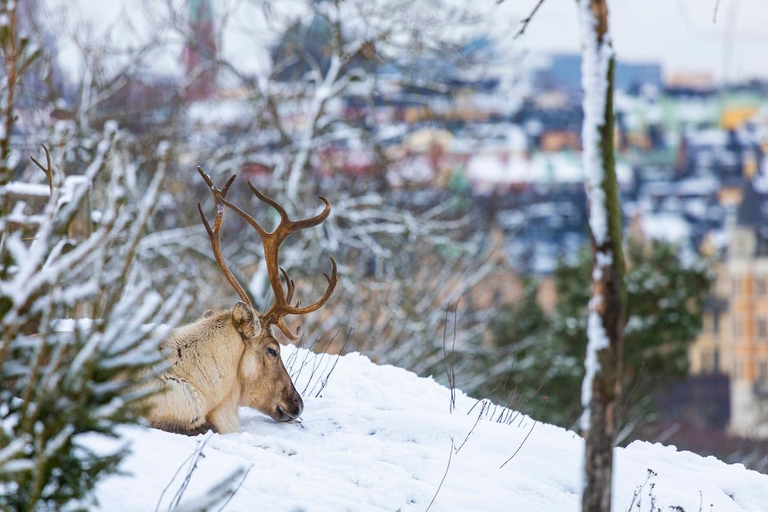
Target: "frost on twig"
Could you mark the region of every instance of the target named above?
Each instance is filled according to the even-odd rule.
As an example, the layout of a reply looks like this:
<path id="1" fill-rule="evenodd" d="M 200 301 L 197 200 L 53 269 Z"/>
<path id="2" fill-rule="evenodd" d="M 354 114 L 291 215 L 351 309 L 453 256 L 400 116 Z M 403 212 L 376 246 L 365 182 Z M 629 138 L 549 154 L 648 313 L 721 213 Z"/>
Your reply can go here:
<path id="1" fill-rule="evenodd" d="M 23 239 L 20 232 L 11 230 L 6 218 L 0 218 L 7 236 L 0 283 L 0 414 L 0 483 L 0 507 L 4 510 L 57 509 L 75 500 L 88 504 L 88 495 L 99 476 L 115 471 L 126 448 L 107 454 L 92 452 L 81 441 L 90 434 L 116 435 L 115 426 L 137 421 L 143 394 L 132 386 L 136 380 L 163 370 L 159 344 L 183 317 L 191 300 L 183 286 L 163 299 L 133 264 L 133 256 L 156 205 L 165 178 L 165 162 L 160 160 L 140 199 L 126 189 L 127 169 L 115 155 L 125 150 L 120 134 L 109 124 L 101 134 L 91 161 L 82 175 L 68 177 L 63 187 L 53 187 L 37 218 L 38 222 L 32 240 Z M 70 237 L 70 224 L 94 198 L 101 214 L 87 237 L 80 239 Z M 96 314 L 89 321 L 61 322 L 85 306 Z M 106 189 L 98 189 L 97 183 L 107 183 Z"/>
<path id="2" fill-rule="evenodd" d="M 222 511 L 232 499 L 242 485 L 249 473 L 252 466 L 247 468 L 241 467 L 233 471 L 213 486 L 203 495 L 181 503 L 194 474 L 198 470 L 200 461 L 206 456 L 202 453 L 213 435 L 210 434 L 198 443 L 192 454 L 184 460 L 162 492 L 156 505 L 155 512 L 159 512 L 165 495 L 186 465 L 186 470 L 183 478 L 167 507 L 167 512 L 204 512 L 213 510 Z"/>

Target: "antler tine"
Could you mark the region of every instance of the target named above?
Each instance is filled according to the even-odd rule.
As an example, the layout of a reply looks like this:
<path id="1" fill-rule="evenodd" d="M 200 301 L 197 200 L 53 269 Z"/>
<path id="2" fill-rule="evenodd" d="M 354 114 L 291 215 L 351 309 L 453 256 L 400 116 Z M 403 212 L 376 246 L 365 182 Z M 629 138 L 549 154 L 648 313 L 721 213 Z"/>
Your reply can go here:
<path id="1" fill-rule="evenodd" d="M 198 165 L 197 170 L 205 182 L 209 187 L 210 189 L 214 189 L 215 185 L 212 180 L 203 169 L 200 165 L 199 167 Z"/>
<path id="2" fill-rule="evenodd" d="M 224 198 L 222 198 L 222 203 L 231 209 L 240 216 L 254 228 L 259 234 L 263 239 L 270 235 L 252 216 L 246 213 L 238 207 Z"/>
<path id="3" fill-rule="evenodd" d="M 285 209 L 281 205 L 271 198 L 267 196 L 261 192 L 248 180 L 248 185 L 253 194 L 257 196 L 260 200 L 270 205 L 277 211 L 281 218 L 281 222 L 290 223 L 288 215 Z"/>
<path id="4" fill-rule="evenodd" d="M 326 198 L 322 196 L 317 196 L 325 205 L 324 210 L 319 214 L 313 217 L 296 221 L 292 221 L 292 228 L 296 230 L 304 229 L 316 226 L 320 224 L 330 215 L 331 208 L 330 202 Z"/>
<path id="5" fill-rule="evenodd" d="M 51 194 L 53 193 L 53 170 L 51 160 L 50 153 L 48 149 L 45 145 L 41 144 L 41 146 L 44 150 L 46 157 L 46 165 L 45 167 L 37 160 L 34 157 L 30 156 L 30 158 L 45 174 L 47 178 Z"/>
<path id="6" fill-rule="evenodd" d="M 289 314 L 294 315 L 304 315 L 316 311 L 325 304 L 332 294 L 337 283 L 337 266 L 334 259 L 330 257 L 332 265 L 332 272 L 331 277 L 323 273 L 328 282 L 328 286 L 325 292 L 321 298 L 313 304 L 303 307 L 295 306 L 291 306 L 285 297 L 281 297 L 276 293 L 275 302 L 265 314 L 264 318 L 280 326 L 278 321 L 284 316 Z"/>
<path id="7" fill-rule="evenodd" d="M 315 311 L 325 304 L 332 294 L 338 281 L 337 276 L 337 266 L 335 261 L 331 256 L 329 258 L 332 264 L 332 273 L 330 277 L 325 273 L 322 273 L 328 282 L 328 286 L 322 297 L 316 303 L 304 307 L 294 306 L 290 306 L 290 304 L 286 304 L 282 309 L 286 312 L 283 314 L 302 315 Z"/>
<path id="8" fill-rule="evenodd" d="M 271 206 L 277 211 L 281 218 L 281 222 L 276 232 L 282 225 L 287 232 L 286 236 L 296 231 L 316 226 L 323 222 L 329 216 L 331 209 L 330 202 L 323 196 L 318 197 L 325 205 L 324 210 L 319 214 L 310 218 L 294 221 L 290 219 L 285 209 L 273 199 L 264 194 L 249 181 L 248 185 L 250 189 L 257 198 Z"/>
<path id="9" fill-rule="evenodd" d="M 293 333 L 287 326 L 284 321 L 284 318 L 279 318 L 275 324 L 284 334 L 288 338 L 293 341 L 299 339 L 300 335 L 300 325 L 297 329 L 296 333 Z"/>
<path id="10" fill-rule="evenodd" d="M 296 221 L 290 219 L 285 208 L 276 201 L 264 194 L 249 181 L 248 187 L 258 199 L 274 208 L 280 216 L 280 221 L 277 227 L 270 233 L 263 229 L 253 217 L 222 197 L 221 203 L 229 207 L 249 223 L 261 235 L 268 277 L 275 297 L 273 303 L 267 311 L 261 317 L 262 324 L 266 326 L 273 325 L 277 327 L 290 339 L 294 340 L 298 339 L 298 333 L 290 332 L 283 319 L 287 314 L 302 315 L 315 311 L 324 305 L 330 297 L 337 283 L 337 268 L 335 260 L 331 258 L 333 270 L 331 276 L 324 274 L 328 282 L 328 287 L 322 297 L 315 303 L 305 307 L 301 307 L 299 302 L 291 306 L 295 290 L 295 284 L 289 277 L 287 272 L 278 265 L 280 245 L 288 236 L 297 231 L 319 225 L 329 216 L 331 208 L 330 202 L 326 198 L 320 197 L 325 206 L 321 213 L 313 217 Z M 285 280 L 287 290 L 283 288 L 280 272 Z"/>
<path id="11" fill-rule="evenodd" d="M 220 232 L 223 223 L 224 213 L 224 199 L 228 191 L 236 176 L 234 175 L 230 177 L 222 189 L 218 189 L 213 183 L 211 179 L 200 166 L 198 171 L 209 186 L 215 202 L 216 208 L 216 214 L 212 228 L 203 211 L 201 204 L 198 202 L 198 208 L 202 221 L 210 240 L 215 259 L 226 278 L 244 302 L 252 307 L 250 299 L 244 289 L 237 280 L 226 263 L 221 249 Z"/>
<path id="12" fill-rule="evenodd" d="M 295 285 L 294 281 L 290 279 L 286 271 L 280 266 L 280 270 L 283 275 L 286 282 L 287 290 L 286 301 L 289 305 L 292 301 L 295 289 Z M 297 304 L 298 306 L 298 301 Z"/>
<path id="13" fill-rule="evenodd" d="M 215 185 L 210 177 L 202 168 L 203 167 L 198 166 L 197 169 L 200 174 L 208 186 L 211 191 L 217 206 L 219 206 L 220 202 L 225 199 L 227 193 L 230 187 L 236 178 L 236 175 L 232 175 L 227 181 L 222 189 L 218 189 Z M 222 217 L 223 219 L 223 212 Z"/>

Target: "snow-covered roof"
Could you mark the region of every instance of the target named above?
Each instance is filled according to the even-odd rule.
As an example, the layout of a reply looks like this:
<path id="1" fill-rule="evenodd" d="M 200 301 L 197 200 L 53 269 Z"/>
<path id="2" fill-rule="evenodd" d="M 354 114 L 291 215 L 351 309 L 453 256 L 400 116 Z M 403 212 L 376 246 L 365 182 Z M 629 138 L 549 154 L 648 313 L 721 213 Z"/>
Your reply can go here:
<path id="1" fill-rule="evenodd" d="M 471 181 L 483 183 L 513 184 L 556 183 L 560 184 L 575 183 L 583 183 L 584 177 L 581 160 L 578 155 L 572 155 L 561 153 L 539 153 L 530 158 L 518 155 L 504 155 L 497 153 L 482 153 L 470 157 L 467 166 L 467 175 Z M 617 177 L 620 184 L 628 184 L 632 178 L 631 168 L 627 163 L 617 162 L 616 167 Z"/>
<path id="2" fill-rule="evenodd" d="M 671 213 L 664 212 L 652 214 L 648 213 L 643 215 L 641 220 L 641 224 L 644 234 L 652 239 L 665 241 L 677 244 L 686 244 L 690 238 L 690 225 L 681 216 Z"/>
<path id="3" fill-rule="evenodd" d="M 180 505 L 198 503 L 202 494 L 237 469 L 252 466 L 226 510 L 425 511 L 434 497 L 433 510 L 455 510 L 564 512 L 579 510 L 584 441 L 576 434 L 512 412 L 513 421 L 495 421 L 503 406 L 490 408 L 478 421 L 481 405 L 458 390 L 455 411 L 449 412 L 451 391 L 433 381 L 392 366 L 377 366 L 358 353 L 341 357 L 321 394 L 313 386 L 323 376 L 306 369 L 297 377 L 297 389 L 303 392 L 305 403 L 303 423 L 278 423 L 251 410 L 241 408 L 242 432 L 225 435 L 211 434 Z M 649 479 L 649 469 L 655 473 L 644 490 L 641 511 L 650 510 L 650 502 L 665 510 L 671 508 L 725 512 L 763 509 L 768 500 L 768 475 L 657 444 L 635 442 L 624 448 L 615 448 L 614 510 L 629 510 L 636 489 Z M 190 457 L 204 437 L 188 437 L 139 427 L 121 428 L 122 439 L 116 441 L 94 436 L 82 441 L 99 452 L 109 452 L 128 440 L 132 452 L 119 468 L 124 472 L 100 481 L 95 492 L 102 510 L 116 511 L 154 510 L 167 485 L 162 510 L 184 480 Z M 295 360 L 323 369 L 326 365 L 302 349 Z M 286 345 L 281 352 L 287 362 L 296 349 Z"/>
<path id="4" fill-rule="evenodd" d="M 673 196 L 702 197 L 714 195 L 721 189 L 721 181 L 712 175 L 703 175 L 701 176 L 693 176 L 677 181 L 656 181 L 647 183 L 643 185 L 643 193 L 652 196 Z"/>
<path id="5" fill-rule="evenodd" d="M 470 129 L 471 133 L 471 140 L 465 141 L 467 145 L 482 148 L 482 150 L 493 150 L 522 153 L 528 149 L 528 139 L 525 131 L 519 124 L 505 123 L 499 123 L 497 124 L 480 124 L 472 125 Z"/>
<path id="6" fill-rule="evenodd" d="M 686 134 L 686 137 L 689 143 L 695 146 L 724 146 L 727 144 L 729 135 L 725 130 L 715 129 L 707 129 L 703 130 L 699 130 L 691 131 Z"/>
<path id="7" fill-rule="evenodd" d="M 215 126 L 230 125 L 248 122 L 253 116 L 253 107 L 247 100 L 241 99 L 213 99 L 209 100 L 195 102 L 190 104 L 186 113 L 187 120 L 193 123 L 198 123 Z"/>

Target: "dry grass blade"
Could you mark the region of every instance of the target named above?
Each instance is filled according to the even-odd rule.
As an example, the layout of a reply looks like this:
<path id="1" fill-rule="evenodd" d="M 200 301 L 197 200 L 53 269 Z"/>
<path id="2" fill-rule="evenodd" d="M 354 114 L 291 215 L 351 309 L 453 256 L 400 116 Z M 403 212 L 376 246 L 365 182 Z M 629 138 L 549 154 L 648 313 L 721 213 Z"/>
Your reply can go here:
<path id="1" fill-rule="evenodd" d="M 500 469 L 502 468 L 516 456 L 519 452 L 527 440 L 530 436 L 537 423 L 536 420 L 531 428 L 531 429 L 525 437 L 522 442 L 517 449 L 510 458 L 505 461 L 500 467 Z"/>
<path id="2" fill-rule="evenodd" d="M 438 495 L 447 476 L 451 464 L 452 456 L 454 452 L 454 441 L 451 437 L 451 446 L 449 454 L 449 458 L 447 464 L 444 474 L 437 489 L 435 494 L 424 512 L 428 512 L 431 507 L 435 501 Z"/>

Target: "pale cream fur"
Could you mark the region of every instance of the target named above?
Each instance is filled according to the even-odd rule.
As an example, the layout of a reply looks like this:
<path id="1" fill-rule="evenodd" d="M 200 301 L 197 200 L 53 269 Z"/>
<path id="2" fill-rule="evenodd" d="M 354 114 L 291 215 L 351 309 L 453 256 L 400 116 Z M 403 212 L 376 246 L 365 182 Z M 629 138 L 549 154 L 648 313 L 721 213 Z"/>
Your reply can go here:
<path id="1" fill-rule="evenodd" d="M 211 429 L 221 433 L 237 432 L 240 426 L 238 412 L 239 405 L 252 407 L 278 420 L 285 420 L 297 417 L 303 408 L 301 397 L 296 391 L 279 355 L 280 347 L 269 330 L 262 326 L 258 314 L 241 301 L 233 309 L 216 314 L 209 313 L 194 323 L 175 329 L 162 348 L 172 367 L 148 385 L 158 391 L 149 398 L 148 420 L 153 427 L 173 432 L 195 434 Z"/>

